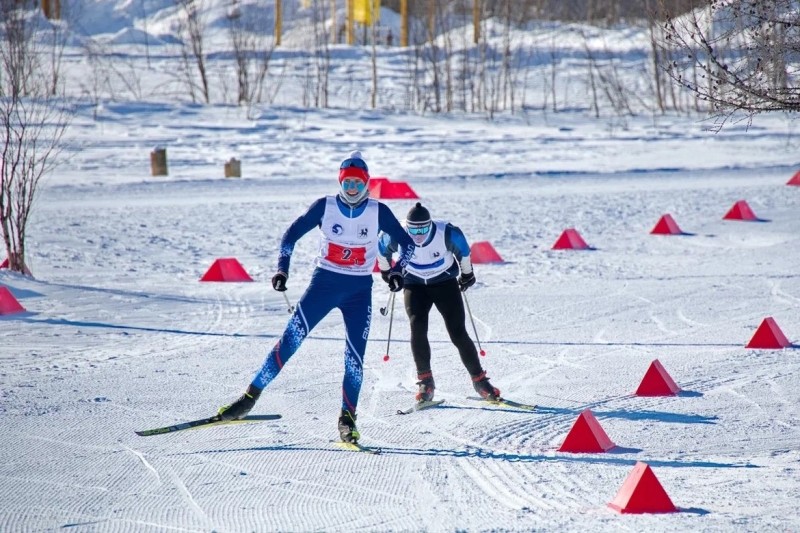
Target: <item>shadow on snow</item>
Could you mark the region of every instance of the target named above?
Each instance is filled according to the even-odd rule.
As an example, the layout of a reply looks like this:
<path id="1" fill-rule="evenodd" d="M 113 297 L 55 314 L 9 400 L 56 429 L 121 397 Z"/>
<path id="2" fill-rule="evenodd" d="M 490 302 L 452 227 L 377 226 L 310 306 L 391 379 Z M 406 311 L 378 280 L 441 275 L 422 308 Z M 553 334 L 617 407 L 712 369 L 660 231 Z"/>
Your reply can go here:
<path id="1" fill-rule="evenodd" d="M 462 449 L 430 448 L 403 448 L 391 447 L 380 447 L 381 455 L 466 458 L 519 463 L 569 462 L 623 466 L 634 466 L 640 459 L 613 457 L 614 453 L 594 454 L 576 454 L 553 451 L 547 454 L 532 454 L 499 452 L 483 448 L 469 447 Z M 185 455 L 210 454 L 238 452 L 306 452 L 310 451 L 351 454 L 360 453 L 349 450 L 344 450 L 332 447 L 287 444 L 240 448 L 205 450 L 172 454 L 176 456 Z M 727 463 L 707 461 L 691 461 L 646 459 L 647 464 L 652 467 L 675 468 L 760 468 L 756 465 L 747 463 Z M 618 447 L 617 453 L 629 453 L 631 449 Z"/>

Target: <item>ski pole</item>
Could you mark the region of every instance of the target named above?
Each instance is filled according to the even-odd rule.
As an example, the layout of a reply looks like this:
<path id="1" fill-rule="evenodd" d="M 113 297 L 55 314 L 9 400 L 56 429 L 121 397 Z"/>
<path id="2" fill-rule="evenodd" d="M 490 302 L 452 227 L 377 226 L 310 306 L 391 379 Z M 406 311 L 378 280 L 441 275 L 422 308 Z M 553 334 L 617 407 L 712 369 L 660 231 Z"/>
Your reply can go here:
<path id="1" fill-rule="evenodd" d="M 392 292 L 390 295 L 391 306 L 389 316 L 389 327 L 387 341 L 387 346 L 386 353 L 383 358 L 384 362 L 388 361 L 390 357 L 389 352 L 391 340 L 391 336 L 393 320 L 394 305 L 395 301 L 395 297 L 396 293 Z M 387 302 L 387 308 L 389 305 Z"/>
<path id="2" fill-rule="evenodd" d="M 286 302 L 288 309 L 287 309 L 289 314 L 293 313 L 295 307 L 291 304 L 285 291 L 282 291 L 282 293 Z"/>
<path id="3" fill-rule="evenodd" d="M 383 317 L 387 315 L 389 306 L 392 301 L 394 293 L 390 292 L 389 297 L 388 297 L 386 306 L 380 308 L 380 313 Z"/>
<path id="4" fill-rule="evenodd" d="M 466 292 L 463 292 L 462 294 L 467 307 L 468 313 L 471 321 L 479 351 L 481 357 L 486 355 L 485 351 L 481 347 L 481 346 L 474 320 L 469 304 Z"/>

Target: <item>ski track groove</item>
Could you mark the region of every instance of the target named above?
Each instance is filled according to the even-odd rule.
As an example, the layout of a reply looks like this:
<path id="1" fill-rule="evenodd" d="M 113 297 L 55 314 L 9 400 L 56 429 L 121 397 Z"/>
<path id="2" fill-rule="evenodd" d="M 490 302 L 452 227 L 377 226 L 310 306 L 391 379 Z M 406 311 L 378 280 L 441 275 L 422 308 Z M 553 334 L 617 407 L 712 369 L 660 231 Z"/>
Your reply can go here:
<path id="1" fill-rule="evenodd" d="M 417 487 L 412 483 L 403 487 L 406 456 L 388 453 L 378 457 L 334 450 L 316 431 L 328 431 L 332 421 L 320 416 L 309 431 L 301 431 L 306 440 L 293 440 L 297 435 L 297 429 L 287 429 L 277 443 L 289 440 L 284 449 L 259 449 L 262 445 L 275 446 L 277 441 L 266 431 L 262 432 L 255 427 L 239 432 L 245 437 L 228 438 L 223 431 L 189 435 L 184 439 L 154 441 L 148 452 L 141 452 L 124 445 L 111 448 L 50 439 L 49 443 L 89 450 L 129 452 L 161 481 L 159 473 L 145 458 L 188 446 L 207 448 L 210 441 L 219 446 L 219 452 L 235 458 L 229 461 L 218 460 L 210 451 L 184 452 L 169 456 L 174 464 L 169 469 L 169 477 L 190 511 L 205 524 L 234 529 L 287 529 L 286 523 L 300 530 L 318 530 L 321 526 L 313 517 L 330 515 L 332 522 L 324 524 L 324 529 L 410 529 L 409 515 L 420 510 L 404 511 L 404 507 L 413 507 Z M 575 419 L 575 414 L 542 412 L 534 413 L 506 411 L 499 413 L 468 410 L 445 426 L 437 418 L 435 409 L 423 418 L 408 418 L 408 425 L 380 412 L 383 393 L 372 379 L 372 386 L 364 391 L 368 397 L 362 419 L 366 427 L 380 426 L 380 442 L 388 446 L 413 439 L 411 447 L 434 448 L 441 442 L 451 442 L 484 452 L 509 455 L 531 455 L 534 460 L 517 462 L 511 460 L 470 456 L 462 457 L 427 457 L 421 476 L 441 475 L 470 480 L 456 485 L 465 489 L 468 504 L 477 508 L 485 505 L 486 497 L 499 502 L 505 508 L 516 510 L 526 507 L 548 511 L 558 510 L 583 511 L 587 501 L 598 499 L 586 487 L 596 486 L 596 470 L 579 461 L 560 460 L 552 445 L 558 445 Z M 602 326 L 595 331 L 595 342 L 614 342 L 615 329 L 610 323 L 648 316 L 659 330 L 628 341 L 644 344 L 683 336 L 690 337 L 737 320 L 748 323 L 761 317 L 760 310 L 747 308 L 744 304 L 717 314 L 718 320 L 705 323 L 689 319 L 680 306 L 696 287 L 692 285 L 683 290 L 672 290 L 658 301 L 631 294 L 628 281 L 614 293 L 548 308 L 566 310 L 576 307 L 581 311 L 552 329 L 545 323 L 532 333 L 535 338 L 546 332 L 549 337 L 574 339 L 582 335 L 587 318 L 590 326 Z M 761 371 L 762 365 L 794 354 L 786 352 L 742 358 L 738 376 L 717 377 L 712 369 L 730 359 L 711 353 L 707 376 L 678 383 L 685 389 L 704 391 L 706 395 L 730 395 L 740 402 L 758 403 L 741 392 L 764 380 L 769 388 L 784 390 L 776 380 L 793 373 L 774 373 L 775 366 Z M 261 329 L 264 319 L 254 297 L 240 297 L 235 293 L 229 298 L 203 302 L 201 312 L 192 314 L 192 323 L 182 327 L 211 333 L 247 331 L 247 327 Z M 497 351 L 534 361 L 545 368 L 524 370 L 523 376 L 538 374 L 540 380 L 564 368 L 589 372 L 598 359 L 617 354 L 627 356 L 654 350 L 645 346 L 614 346 L 594 348 L 563 346 L 556 357 L 539 356 L 498 344 Z M 169 335 L 157 348 L 123 360 L 123 364 L 130 367 L 150 361 L 162 361 L 161 369 L 170 369 L 166 362 L 177 362 L 180 366 L 201 361 L 193 352 L 201 354 L 214 345 L 237 345 L 233 339 Z M 632 408 L 631 395 L 605 395 L 598 400 L 596 391 L 589 386 L 576 386 L 563 394 L 546 396 L 556 400 L 559 407 L 566 403 L 588 408 L 615 405 L 620 410 Z M 325 389 L 339 384 L 339 358 L 330 360 L 337 377 L 329 380 L 329 372 L 322 372 L 305 384 L 305 390 Z M 793 311 L 800 300 L 782 290 L 780 281 L 769 281 L 771 298 Z M 239 509 L 224 515 L 215 515 L 208 505 L 208 513 L 200 506 L 211 494 L 219 508 L 235 508 L 244 498 L 249 505 L 263 509 L 257 512 Z M 445 485 L 426 487 L 434 495 L 441 496 L 442 518 L 454 515 L 451 490 Z M 683 402 L 680 398 L 636 398 L 635 411 L 662 408 L 672 402 Z M 208 480 L 212 485 L 244 471 L 239 485 L 228 493 L 218 494 L 205 486 Z M 328 393 L 309 394 L 302 397 L 305 406 L 289 412 L 299 417 L 316 408 L 307 406 L 326 400 Z M 750 436 L 742 439 L 741 445 L 753 444 L 755 451 L 772 450 L 768 437 Z M 745 297 L 754 291 L 743 282 L 757 277 L 738 278 L 740 283 L 724 282 L 724 291 L 736 290 Z M 196 531 L 147 521 L 103 518 L 108 522 L 125 522 L 181 531 Z M 320 325 L 318 335 L 341 336 L 341 322 Z M 491 339 L 494 333 L 491 323 L 475 316 L 483 341 Z M 370 489 L 365 502 L 352 494 L 352 486 L 360 481 Z M 309 462 L 307 452 L 290 450 L 293 445 L 324 449 Z M 152 410 L 113 403 L 107 405 L 130 412 L 152 414 Z M 706 459 L 723 454 L 720 450 L 711 448 L 691 452 Z M 284 383 L 275 383 L 276 396 L 289 396 L 298 390 L 288 388 Z M 490 505 L 484 512 L 493 519 L 473 523 L 494 523 L 494 517 L 503 517 L 503 512 Z M 83 352 L 66 354 L 66 361 L 81 363 L 81 358 L 91 354 L 91 348 Z M 182 381 L 220 386 L 218 382 L 191 377 L 191 371 Z M 315 353 L 324 351 L 314 339 L 307 339 L 304 349 Z M 328 469 L 347 475 L 320 480 L 319 471 Z M 119 492 L 105 487 L 67 485 L 67 488 Z M 607 431 L 612 440 L 624 446 L 624 434 L 614 434 L 611 424 Z M 509 377 L 511 383 L 531 381 L 515 375 L 498 373 L 498 379 Z M 378 460 L 384 479 L 375 479 L 367 473 L 373 470 Z M 264 350 L 252 358 L 257 364 L 269 348 L 270 339 L 263 339 Z M 360 516 L 348 515 L 348 509 L 360 504 L 365 512 Z M 187 464 L 180 455 L 191 455 L 202 460 L 201 464 Z M 385 502 L 385 507 L 400 508 L 397 514 L 371 508 Z M 563 276 L 566 280 L 575 272 L 592 272 L 582 264 Z M 632 531 L 641 529 L 618 521 L 613 527 Z M 673 316 L 687 327 L 672 329 L 669 316 Z M 93 498 L 86 498 L 81 503 L 91 507 L 95 502 Z M 709 350 L 688 348 L 704 357 Z M 549 316 L 548 310 L 540 310 L 533 317 Z M 238 389 L 239 384 L 229 380 L 224 386 Z M 416 434 L 419 425 L 429 429 L 427 433 Z M 791 422 L 773 420 L 792 430 Z M 383 350 L 385 345 L 371 343 L 372 349 Z M 550 264 L 550 275 L 562 275 Z M 270 468 L 280 468 L 281 474 L 269 474 Z M 748 420 L 736 418 L 730 423 L 743 424 Z M 606 420 L 601 412 L 596 414 L 605 427 Z M 526 401 L 513 395 L 509 387 L 509 398 Z M 59 511 L 74 517 L 74 511 Z M 534 459 L 537 454 L 542 455 L 542 462 Z M 740 415 L 750 417 L 755 413 L 747 412 Z M 792 404 L 789 400 L 782 402 L 789 408 Z M 678 461 L 687 459 L 676 453 Z M 271 481 L 266 488 L 261 480 Z M 474 333 L 468 320 L 468 332 Z M 726 410 L 720 417 L 731 416 Z M 565 317 L 571 313 L 554 313 Z M 787 504 L 786 513 L 794 508 Z M 263 491 L 250 491 L 256 486 Z M 731 351 L 737 348 L 714 349 Z M 273 316 L 271 322 L 281 322 Z"/>
<path id="2" fill-rule="evenodd" d="M 167 470 L 167 476 L 171 482 L 178 490 L 183 500 L 191 511 L 200 519 L 202 523 L 206 524 L 205 529 L 217 529 L 212 526 L 212 520 L 195 499 L 189 489 L 178 474 L 173 469 L 168 467 Z"/>
<path id="3" fill-rule="evenodd" d="M 158 471 L 146 458 L 143 453 L 133 449 L 123 444 L 122 448 L 126 450 L 132 454 L 144 465 L 147 470 L 151 472 L 159 483 L 163 483 L 161 477 Z"/>
<path id="4" fill-rule="evenodd" d="M 769 280 L 768 282 L 770 287 L 770 293 L 775 300 L 780 303 L 794 307 L 800 306 L 800 298 L 789 294 L 782 290 L 780 281 L 773 281 Z"/>
<path id="5" fill-rule="evenodd" d="M 343 454 L 362 465 L 365 473 L 377 458 L 351 452 L 342 452 L 329 445 L 328 441 L 321 441 L 312 437 L 311 441 L 296 444 L 300 446 L 315 444 L 329 449 L 330 454 L 323 454 L 324 460 L 308 462 L 306 454 L 301 450 L 294 453 L 289 449 L 281 453 L 282 469 L 296 474 L 290 477 L 269 474 L 263 471 L 261 453 L 256 448 L 252 451 L 246 451 L 239 461 L 233 462 L 210 458 L 207 452 L 189 452 L 208 462 L 222 466 L 232 473 L 247 472 L 247 479 L 268 479 L 273 490 L 268 498 L 258 498 L 251 503 L 264 508 L 280 507 L 282 512 L 300 522 L 300 530 L 318 529 L 321 525 L 313 521 L 307 522 L 300 518 L 306 515 L 334 517 L 341 526 L 352 524 L 357 528 L 375 528 L 377 524 L 363 523 L 364 517 L 355 518 L 337 515 L 348 512 L 349 506 L 340 511 L 341 506 L 351 498 L 352 480 L 328 480 L 324 483 L 304 480 L 313 472 L 335 466 L 343 460 Z M 382 478 L 386 488 L 373 487 L 369 495 L 370 499 L 382 497 L 395 501 L 396 508 L 400 508 L 412 502 L 413 498 L 390 488 L 401 478 L 400 473 L 404 467 L 399 461 L 394 468 L 385 470 Z M 240 500 L 241 494 L 237 492 L 219 498 L 220 503 L 234 505 Z M 332 524 L 326 523 L 325 528 L 329 530 Z"/>
<path id="6" fill-rule="evenodd" d="M 77 528 L 82 531 L 91 526 L 90 530 L 94 531 L 98 526 L 102 526 L 101 531 L 130 531 L 132 527 L 125 527 L 124 525 L 152 528 L 159 530 L 173 531 L 189 533 L 200 533 L 206 529 L 194 529 L 156 522 L 116 517 L 105 517 L 72 510 L 55 509 L 49 506 L 39 506 L 31 505 L 23 512 L 15 512 L 3 514 L 3 525 L 12 531 L 51 530 L 42 523 L 41 529 L 34 524 L 45 516 L 54 516 L 53 522 L 63 522 L 59 529 L 70 529 Z"/>
<path id="7" fill-rule="evenodd" d="M 667 341 L 679 337 L 690 337 L 706 330 L 724 325 L 733 321 L 738 322 L 752 322 L 759 319 L 759 315 L 746 307 L 742 306 L 742 313 L 731 316 L 718 315 L 720 320 L 709 324 L 701 323 L 696 321 L 686 322 L 688 328 L 672 330 L 666 327 L 663 321 L 654 315 L 651 315 L 651 319 L 657 326 L 661 335 L 651 335 L 638 339 L 628 341 L 644 345 Z M 560 321 L 559 327 L 548 329 L 549 334 L 562 330 L 569 330 L 580 329 L 582 317 L 577 317 L 572 321 Z M 670 308 L 669 302 L 683 302 L 683 296 L 692 292 L 693 288 L 689 288 L 681 292 L 670 294 L 670 299 L 661 301 L 658 308 Z M 637 307 L 620 309 L 618 301 L 613 314 L 602 315 L 607 318 L 614 316 L 623 316 L 636 311 Z M 746 293 L 746 287 L 738 283 L 729 280 L 725 282 L 727 288 L 738 288 Z M 671 306 L 674 315 L 680 319 L 682 313 L 680 304 Z M 586 299 L 581 302 L 586 303 L 608 299 L 609 295 L 592 299 Z M 627 347 L 619 346 L 611 346 L 611 353 L 617 353 Z M 631 295 L 630 298 L 652 303 L 639 295 Z M 589 361 L 606 355 L 610 352 L 605 352 L 584 360 Z M 621 289 L 614 294 L 621 295 L 627 290 L 627 283 L 625 288 Z M 792 302 L 783 302 L 791 308 L 797 306 Z M 502 344 L 502 340 L 493 342 Z M 595 338 L 595 342 L 603 342 Z M 742 339 L 743 344 L 747 341 Z M 480 318 L 476 316 L 476 321 Z"/>
<path id="8" fill-rule="evenodd" d="M 518 462 L 487 460 L 480 458 L 466 457 L 455 460 L 459 467 L 483 493 L 510 509 L 517 510 L 528 507 L 544 510 L 565 509 L 570 506 L 563 504 L 557 504 L 547 499 L 535 496 L 530 492 L 536 481 L 527 484 L 519 479 L 526 479 L 525 475 L 519 472 L 539 469 L 545 461 L 526 464 L 521 470 Z M 521 412 L 525 419 L 513 423 L 515 429 L 510 431 L 498 431 L 494 429 L 487 434 L 474 436 L 471 438 L 461 437 L 438 427 L 433 419 L 426 421 L 426 426 L 432 432 L 464 446 L 493 454 L 501 454 L 511 457 L 521 454 L 519 444 L 506 438 L 513 433 L 517 427 L 527 428 L 532 418 L 529 413 Z M 579 482 L 566 478 L 556 492 L 560 496 L 566 496 L 580 490 Z M 541 427 L 552 426 L 552 422 L 542 421 Z M 537 430 L 531 429 L 531 434 Z"/>

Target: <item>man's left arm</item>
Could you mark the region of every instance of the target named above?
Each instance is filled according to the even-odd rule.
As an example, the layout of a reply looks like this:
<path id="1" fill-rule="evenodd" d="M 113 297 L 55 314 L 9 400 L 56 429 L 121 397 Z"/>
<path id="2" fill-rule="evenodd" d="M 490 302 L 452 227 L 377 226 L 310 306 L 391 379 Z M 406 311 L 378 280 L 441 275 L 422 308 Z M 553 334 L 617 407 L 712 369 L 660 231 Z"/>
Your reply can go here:
<path id="1" fill-rule="evenodd" d="M 408 264 L 414 254 L 415 244 L 390 209 L 385 204 L 379 203 L 379 226 L 380 230 L 389 235 L 397 243 L 399 256 L 397 261 L 392 270 L 399 272 Z"/>
<path id="2" fill-rule="evenodd" d="M 458 262 L 461 274 L 458 279 L 461 290 L 465 291 L 475 283 L 475 277 L 470 256 L 470 247 L 462 231 L 458 227 L 448 223 L 445 230 L 445 243 L 448 250 L 451 251 Z"/>

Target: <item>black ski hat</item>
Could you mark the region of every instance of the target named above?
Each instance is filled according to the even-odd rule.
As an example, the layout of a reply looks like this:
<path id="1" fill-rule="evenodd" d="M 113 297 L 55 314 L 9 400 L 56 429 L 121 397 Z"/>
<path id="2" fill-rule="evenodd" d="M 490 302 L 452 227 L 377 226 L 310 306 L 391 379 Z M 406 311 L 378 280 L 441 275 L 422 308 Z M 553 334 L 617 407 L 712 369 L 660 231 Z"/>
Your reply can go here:
<path id="1" fill-rule="evenodd" d="M 411 225 L 420 226 L 428 224 L 431 222 L 430 212 L 418 202 L 408 213 L 406 219 L 407 224 Z"/>

